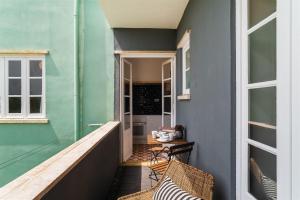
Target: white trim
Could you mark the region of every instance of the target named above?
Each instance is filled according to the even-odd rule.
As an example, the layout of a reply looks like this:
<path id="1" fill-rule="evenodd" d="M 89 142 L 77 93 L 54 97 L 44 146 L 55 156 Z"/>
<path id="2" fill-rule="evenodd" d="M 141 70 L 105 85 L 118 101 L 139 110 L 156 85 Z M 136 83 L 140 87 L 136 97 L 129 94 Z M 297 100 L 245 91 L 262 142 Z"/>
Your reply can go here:
<path id="1" fill-rule="evenodd" d="M 291 102 L 290 98 L 291 94 L 290 85 L 291 76 L 290 65 L 291 43 L 290 39 L 291 21 L 290 15 L 291 11 L 291 0 L 277 0 L 277 11 L 248 30 L 248 0 L 236 0 L 236 90 L 236 117 L 237 121 L 236 128 L 236 196 L 238 200 L 249 199 L 255 199 L 248 191 L 248 161 L 247 163 L 249 149 L 247 143 L 264 150 L 277 156 L 277 199 L 291 199 L 291 129 L 291 111 L 296 109 L 291 109 Z M 248 77 L 246 72 L 248 71 L 248 36 L 255 31 L 276 18 L 277 24 L 277 81 L 268 81 L 260 83 L 248 84 Z M 248 91 L 252 89 L 263 88 L 268 87 L 277 87 L 277 123 L 276 127 L 271 125 L 248 121 Z M 247 132 L 248 127 L 247 123 L 261 126 L 266 128 L 277 129 L 277 149 L 256 141 L 248 139 Z M 300 84 L 299 79 L 300 73 L 299 66 L 300 58 L 296 65 L 299 72 L 296 76 L 298 89 Z M 300 7 L 300 3 L 297 1 L 299 8 L 294 10 L 297 14 Z M 298 42 L 293 42 L 298 49 L 300 38 Z M 299 175 L 294 181 L 298 183 L 300 177 L 300 172 Z M 296 200 L 300 196 L 300 192 L 294 196 Z M 298 172 L 300 165 L 300 160 L 297 169 Z M 300 95 L 297 103 L 299 105 Z M 294 23 L 299 23 L 296 19 Z M 299 183 L 295 188 L 299 186 Z M 300 51 L 295 55 L 299 54 Z M 298 13 L 298 18 L 300 17 Z"/>
<path id="2" fill-rule="evenodd" d="M 300 88 L 299 90 L 300 82 L 300 52 L 300 25 L 299 21 L 300 17 L 300 0 L 292 0 L 291 13 L 292 18 L 291 22 L 292 26 L 292 31 L 291 35 L 292 39 L 291 44 L 292 47 L 291 60 L 292 71 L 291 76 L 292 86 L 291 90 L 292 94 L 291 102 L 292 106 L 292 124 L 291 122 L 292 130 L 292 172 L 292 184 L 291 188 L 292 192 L 292 200 L 298 200 L 300 196 L 299 182 L 300 178 L 300 158 L 299 154 L 300 150 L 300 125 L 299 121 L 300 117 Z"/>
<path id="3" fill-rule="evenodd" d="M 191 34 L 191 29 L 187 29 L 189 30 L 185 30 L 187 31 L 185 32 L 177 46 L 177 49 L 182 48 L 184 47 L 186 43 L 190 40 Z"/>
<path id="4" fill-rule="evenodd" d="M 277 33 L 276 31 L 277 37 L 277 82 L 278 80 L 277 89 L 277 147 L 278 151 L 277 160 L 277 199 L 291 199 L 291 139 L 291 79 L 291 0 L 277 0 Z"/>
<path id="5" fill-rule="evenodd" d="M 242 146 L 242 125 L 241 127 L 242 121 L 242 109 L 241 105 L 242 99 L 242 75 L 241 71 L 242 61 L 242 56 L 243 52 L 242 45 L 242 11 L 242 4 L 241 0 L 237 0 L 235 1 L 236 7 L 235 11 L 236 15 L 236 20 L 235 24 L 236 28 L 236 79 L 236 199 L 238 200 L 242 200 L 242 183 L 241 179 L 242 175 L 242 150 L 241 152 Z"/>
<path id="6" fill-rule="evenodd" d="M 248 33 L 249 35 L 262 27 L 273 20 L 276 19 L 276 12 L 272 14 L 268 17 L 261 21 L 257 24 L 253 26 L 253 27 L 248 30 Z"/>
<path id="7" fill-rule="evenodd" d="M 11 56 L 4 56 L 0 55 L 0 60 L 2 60 L 2 68 L 2 72 L 3 76 L 0 77 L 0 79 L 3 83 L 0 89 L 1 94 L 2 93 L 1 105 L 2 105 L 0 116 L 1 118 L 6 119 L 16 118 L 20 119 L 24 118 L 25 119 L 46 118 L 46 109 L 45 88 L 46 90 L 45 83 L 46 85 L 45 77 L 46 73 L 45 60 L 45 56 L 37 55 L 32 57 L 26 56 L 27 57 Z M 21 60 L 21 77 L 8 77 L 8 62 L 11 60 Z M 8 106 L 8 97 L 21 97 L 21 113 L 9 113 Z M 30 64 L 29 66 L 30 61 L 42 61 L 42 77 L 30 77 Z M 21 79 L 21 95 L 9 95 L 9 79 Z M 42 95 L 30 95 L 30 79 L 38 79 L 42 80 Z M 31 114 L 29 110 L 30 108 L 30 97 L 41 97 L 41 113 Z"/>
<path id="8" fill-rule="evenodd" d="M 115 54 L 119 54 L 120 56 L 120 58 L 168 58 L 175 57 L 176 55 L 176 51 L 115 51 Z"/>
<path id="9" fill-rule="evenodd" d="M 277 149 L 272 147 L 259 142 L 255 141 L 251 139 L 247 139 L 247 143 L 255 147 L 270 153 L 274 155 L 277 155 Z"/>
<path id="10" fill-rule="evenodd" d="M 176 62 L 175 58 L 172 58 L 162 63 L 162 104 L 162 126 L 164 126 L 164 115 L 171 115 L 171 126 L 175 126 L 176 122 L 176 84 L 175 86 L 176 80 Z M 171 81 L 171 95 L 164 95 L 164 83 L 166 82 L 168 82 L 163 80 L 166 80 L 164 74 L 164 68 L 166 64 L 170 64 L 171 70 L 171 77 L 166 79 L 169 81 L 170 79 Z M 171 112 L 165 112 L 164 105 L 165 98 L 171 98 Z"/>
<path id="11" fill-rule="evenodd" d="M 172 52 L 174 51 L 115 51 L 115 54 L 119 54 L 120 56 L 120 68 L 123 68 L 121 67 L 122 63 L 122 59 L 131 58 L 169 58 L 173 60 L 172 64 L 173 66 L 172 68 L 174 69 L 172 73 L 174 78 L 173 85 L 174 89 L 173 96 L 173 103 L 172 101 L 173 109 L 173 114 L 172 121 L 175 126 L 176 122 L 176 51 Z M 122 104 L 121 95 L 120 96 L 120 119 L 122 119 L 122 114 L 121 109 L 122 111 L 121 104 Z M 120 80 L 122 80 L 122 73 L 123 73 L 120 69 Z M 120 89 L 122 86 L 122 82 L 120 82 Z"/>
<path id="12" fill-rule="evenodd" d="M 252 125 L 253 125 L 265 128 L 270 129 L 276 130 L 276 126 L 271 125 L 264 123 L 257 122 L 251 121 L 247 122 Z"/>
<path id="13" fill-rule="evenodd" d="M 248 90 L 249 89 L 258 89 L 262 88 L 275 87 L 277 85 L 277 81 L 267 81 L 266 82 L 262 82 L 250 84 L 247 85 Z"/>
<path id="14" fill-rule="evenodd" d="M 46 118 L 0 118 L 0 124 L 47 124 L 49 120 Z"/>
<path id="15" fill-rule="evenodd" d="M 187 67 L 186 62 L 186 53 L 189 49 L 191 52 L 190 43 L 190 38 L 187 39 L 189 40 L 185 40 L 186 43 L 184 45 L 182 49 L 182 93 L 183 95 L 190 94 L 190 88 L 187 88 L 186 83 L 186 72 L 191 71 L 191 66 Z"/>

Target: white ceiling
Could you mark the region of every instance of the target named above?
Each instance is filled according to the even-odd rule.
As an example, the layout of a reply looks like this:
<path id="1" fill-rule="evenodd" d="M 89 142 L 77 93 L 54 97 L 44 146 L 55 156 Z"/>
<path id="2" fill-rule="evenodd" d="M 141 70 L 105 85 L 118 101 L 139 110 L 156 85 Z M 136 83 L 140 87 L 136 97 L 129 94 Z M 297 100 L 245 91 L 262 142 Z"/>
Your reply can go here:
<path id="1" fill-rule="evenodd" d="M 101 0 L 102 7 L 104 11 L 109 23 L 112 28 L 155 28 L 172 29 L 176 29 L 178 26 L 189 0 Z"/>

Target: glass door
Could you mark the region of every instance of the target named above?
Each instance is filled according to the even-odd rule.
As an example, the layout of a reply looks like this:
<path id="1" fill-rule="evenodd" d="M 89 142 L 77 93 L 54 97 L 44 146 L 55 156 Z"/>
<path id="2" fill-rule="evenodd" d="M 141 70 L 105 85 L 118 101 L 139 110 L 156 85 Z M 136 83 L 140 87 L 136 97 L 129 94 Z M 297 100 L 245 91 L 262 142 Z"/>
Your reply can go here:
<path id="1" fill-rule="evenodd" d="M 128 61 L 124 59 L 123 60 L 123 76 L 122 80 L 123 86 L 123 90 L 122 94 L 123 104 L 122 102 L 123 108 L 122 110 L 123 114 L 123 120 L 122 118 L 123 126 L 123 161 L 125 161 L 132 155 L 133 147 L 132 123 L 132 64 Z"/>
<path id="2" fill-rule="evenodd" d="M 162 64 L 162 126 L 165 127 L 170 127 L 174 125 L 173 122 L 173 78 L 172 59 L 170 59 Z"/>
<path id="3" fill-rule="evenodd" d="M 246 186 L 245 191 L 246 196 L 241 198 L 250 199 L 257 199 L 261 200 L 270 199 L 274 200 L 277 199 L 277 106 L 277 51 L 276 44 L 277 40 L 276 33 L 276 0 L 249 0 L 244 4 L 248 7 L 244 10 L 247 14 L 246 31 L 247 38 L 246 45 L 247 57 L 244 63 L 244 84 L 243 88 L 244 96 L 244 128 L 244 134 L 243 146 L 244 150 L 243 163 L 243 175 L 245 175 L 242 184 Z"/>

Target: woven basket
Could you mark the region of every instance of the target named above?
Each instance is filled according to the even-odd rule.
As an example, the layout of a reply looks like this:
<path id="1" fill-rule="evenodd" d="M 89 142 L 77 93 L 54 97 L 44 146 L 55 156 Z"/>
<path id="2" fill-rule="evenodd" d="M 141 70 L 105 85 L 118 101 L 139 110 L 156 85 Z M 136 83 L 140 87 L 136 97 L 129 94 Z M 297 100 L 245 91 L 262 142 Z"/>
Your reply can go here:
<path id="1" fill-rule="evenodd" d="M 213 195 L 213 191 L 214 181 L 213 176 L 189 165 L 180 162 L 175 160 L 171 160 L 169 165 L 165 173 L 161 178 L 159 182 L 152 188 L 148 190 L 121 197 L 117 200 L 151 200 L 155 191 L 157 190 L 162 182 L 166 176 L 170 177 L 175 184 L 179 186 L 182 190 L 186 191 L 194 196 L 198 197 L 204 200 L 211 200 Z"/>

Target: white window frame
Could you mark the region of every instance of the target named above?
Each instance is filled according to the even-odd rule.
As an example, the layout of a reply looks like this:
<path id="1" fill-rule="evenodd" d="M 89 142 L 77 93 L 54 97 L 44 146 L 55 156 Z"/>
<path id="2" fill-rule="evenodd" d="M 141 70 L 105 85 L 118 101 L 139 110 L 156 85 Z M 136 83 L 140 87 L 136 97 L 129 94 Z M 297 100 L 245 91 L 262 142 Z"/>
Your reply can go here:
<path id="1" fill-rule="evenodd" d="M 30 57 L 26 56 L 0 56 L 0 104 L 0 119 L 33 119 L 46 118 L 46 112 L 45 89 L 45 56 L 39 56 L 34 56 Z M 8 113 L 8 99 L 10 95 L 8 95 L 8 88 L 9 84 L 8 83 L 9 79 L 8 74 L 8 62 L 11 60 L 21 60 L 21 95 L 22 99 L 21 104 L 22 105 L 21 109 L 21 113 Z M 42 61 L 42 78 L 30 78 L 30 62 L 35 60 Z M 42 95 L 30 95 L 30 79 L 42 79 Z M 30 97 L 42 97 L 41 104 L 41 113 L 30 113 Z"/>
<path id="2" fill-rule="evenodd" d="M 187 88 L 186 83 L 186 73 L 191 70 L 191 66 L 187 68 L 186 61 L 186 53 L 189 49 L 190 51 L 190 40 L 189 37 L 182 49 L 182 74 L 183 72 L 182 81 L 183 81 L 182 84 L 182 89 L 183 95 L 190 94 L 190 88 Z"/>
<path id="3" fill-rule="evenodd" d="M 259 26 L 275 17 L 277 21 L 277 78 L 276 82 L 277 90 L 277 145 L 276 153 L 277 157 L 277 199 L 291 199 L 291 194 L 297 193 L 291 189 L 291 178 L 293 173 L 291 163 L 292 154 L 291 153 L 291 123 L 292 125 L 291 117 L 294 112 L 291 108 L 292 107 L 291 100 L 291 51 L 291 33 L 292 27 L 290 27 L 292 19 L 291 18 L 291 1 L 295 0 L 277 0 L 277 9 L 276 14 L 271 15 L 267 20 L 263 20 L 264 22 L 259 24 Z M 247 176 L 246 166 L 247 152 L 245 146 L 245 140 L 248 136 L 243 133 L 246 133 L 247 115 L 247 107 L 245 106 L 247 101 L 245 88 L 248 83 L 247 79 L 245 66 L 247 66 L 248 55 L 247 51 L 248 29 L 246 25 L 247 17 L 247 13 L 245 12 L 247 4 L 247 0 L 236 0 L 236 96 L 237 100 L 236 107 L 236 113 L 237 117 L 236 126 L 236 196 L 237 200 L 251 199 L 251 200 L 255 199 L 247 190 L 245 181 Z M 299 195 L 297 197 L 292 199 L 298 199 Z M 251 32 L 256 28 L 252 28 Z"/>

